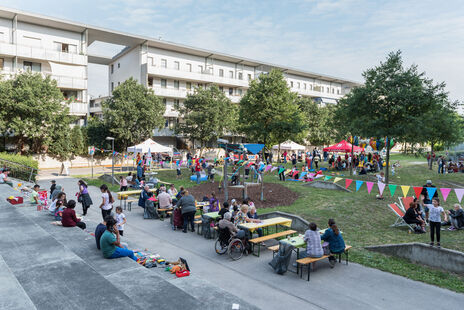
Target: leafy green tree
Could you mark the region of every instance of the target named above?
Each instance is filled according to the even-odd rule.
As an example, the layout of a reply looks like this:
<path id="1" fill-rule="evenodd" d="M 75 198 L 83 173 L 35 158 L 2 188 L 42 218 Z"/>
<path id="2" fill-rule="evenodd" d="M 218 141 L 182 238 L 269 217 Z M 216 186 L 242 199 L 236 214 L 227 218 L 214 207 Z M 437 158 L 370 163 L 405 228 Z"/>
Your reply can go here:
<path id="1" fill-rule="evenodd" d="M 71 129 L 70 136 L 70 141 L 69 141 L 71 146 L 72 152 L 75 155 L 83 155 L 88 151 L 85 149 L 84 140 L 84 136 L 80 127 L 81 126 L 75 126 Z"/>
<path id="2" fill-rule="evenodd" d="M 426 119 L 427 115 L 436 111 L 448 101 L 447 94 L 444 90 L 444 83 L 436 84 L 423 73 L 419 73 L 416 64 L 404 69 L 400 50 L 389 54 L 385 62 L 381 62 L 379 66 L 366 70 L 363 74 L 365 81 L 364 85 L 355 88 L 345 97 L 341 99 L 335 112 L 335 121 L 339 131 L 349 134 L 367 137 L 385 137 L 390 140 L 407 141 L 414 137 L 415 142 L 425 142 L 429 140 L 426 131 L 429 125 Z M 387 148 L 386 162 L 388 167 L 390 148 Z M 386 172 L 386 180 L 388 184 L 389 168 Z"/>
<path id="3" fill-rule="evenodd" d="M 160 98 L 155 95 L 152 90 L 145 87 L 131 77 L 114 90 L 111 97 L 102 104 L 103 110 L 104 120 L 109 131 L 116 141 L 115 146 L 118 145 L 124 149 L 133 144 L 138 143 L 145 139 L 153 136 L 153 130 L 157 128 L 161 128 L 165 122 L 163 116 L 165 108 Z"/>
<path id="4" fill-rule="evenodd" d="M 317 146 L 330 144 L 335 141 L 336 133 L 334 130 L 332 125 L 335 106 L 331 105 L 321 106 L 308 97 L 300 97 L 297 102 L 304 115 L 304 119 L 307 126 L 307 135 L 305 138 L 312 145 Z"/>
<path id="5" fill-rule="evenodd" d="M 112 146 L 105 138 L 111 135 L 109 130 L 104 121 L 99 118 L 91 117 L 88 121 L 84 131 L 84 134 L 87 146 L 94 146 L 100 149 L 108 149 Z"/>
<path id="6" fill-rule="evenodd" d="M 208 142 L 216 140 L 235 128 L 238 109 L 215 84 L 207 88 L 196 88 L 193 94 L 189 94 L 183 104 L 177 107 L 183 120 L 176 125 L 176 132 L 181 134 L 193 141 L 199 141 L 201 144 L 201 153 Z"/>
<path id="7" fill-rule="evenodd" d="M 273 70 L 268 74 L 261 74 L 258 78 L 251 81 L 249 89 L 240 102 L 239 118 L 240 130 L 247 136 L 248 140 L 255 142 L 264 143 L 268 148 L 274 144 L 279 144 L 289 139 L 299 140 L 306 127 L 303 120 L 303 114 L 296 103 L 297 95 L 290 91 L 282 72 L 278 70 Z"/>
<path id="8" fill-rule="evenodd" d="M 49 77 L 43 78 L 40 74 L 34 73 L 24 73 L 16 75 L 13 79 L 0 82 L 1 93 L 0 98 L 0 104 L 4 121 L 0 122 L 0 126 L 13 132 L 17 140 L 21 154 L 25 152 L 25 146 L 28 145 L 31 152 L 39 153 L 46 150 L 54 143 L 57 138 L 57 133 L 68 130 L 71 119 L 68 115 L 68 108 L 62 103 L 64 98 L 55 81 Z"/>

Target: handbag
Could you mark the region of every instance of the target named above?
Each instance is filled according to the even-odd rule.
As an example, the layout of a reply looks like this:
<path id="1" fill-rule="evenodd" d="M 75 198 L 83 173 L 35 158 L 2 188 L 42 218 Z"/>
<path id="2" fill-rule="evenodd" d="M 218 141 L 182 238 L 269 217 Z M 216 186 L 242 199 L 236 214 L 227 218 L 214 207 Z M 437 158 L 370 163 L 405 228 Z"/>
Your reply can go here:
<path id="1" fill-rule="evenodd" d="M 82 203 L 83 201 L 82 195 L 79 194 L 77 200 L 79 203 Z"/>

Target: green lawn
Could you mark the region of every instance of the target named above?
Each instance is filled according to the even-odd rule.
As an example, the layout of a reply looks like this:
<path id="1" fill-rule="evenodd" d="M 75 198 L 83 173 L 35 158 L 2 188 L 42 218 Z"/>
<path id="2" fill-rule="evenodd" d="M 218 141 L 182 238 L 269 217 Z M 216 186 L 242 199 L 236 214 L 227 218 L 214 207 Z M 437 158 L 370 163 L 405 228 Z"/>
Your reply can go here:
<path id="1" fill-rule="evenodd" d="M 278 210 L 299 215 L 309 221 L 317 223 L 319 227 L 325 227 L 329 218 L 334 218 L 339 226 L 343 230 L 346 243 L 353 246 L 350 257 L 354 261 L 364 265 L 408 277 L 412 279 L 436 285 L 459 292 L 464 292 L 464 277 L 411 263 L 403 259 L 391 257 L 365 250 L 364 246 L 383 244 L 411 242 L 429 242 L 429 234 L 409 234 L 406 228 L 393 228 L 389 226 L 395 221 L 395 216 L 387 206 L 388 203 L 397 202 L 402 193 L 399 186 L 392 198 L 387 187 L 384 192 L 385 200 L 378 200 L 374 197 L 378 192 L 377 185 L 373 187 L 371 194 L 368 194 L 364 183 L 359 192 L 355 192 L 355 181 L 351 184 L 350 188 L 354 193 L 313 188 L 302 186 L 302 182 L 281 182 L 285 186 L 294 191 L 299 193 L 300 197 L 290 206 L 263 209 L 258 212 L 264 213 Z M 433 171 L 428 169 L 425 159 L 394 154 L 391 161 L 399 160 L 401 165 L 390 179 L 390 183 L 401 185 L 422 186 L 428 178 L 438 187 L 453 187 L 445 182 L 449 181 L 464 185 L 464 174 L 455 174 L 437 175 L 435 164 Z M 464 231 L 450 231 L 446 230 L 441 232 L 441 243 L 444 247 L 464 252 Z M 177 186 L 191 187 L 196 185 L 189 180 L 190 172 L 184 169 L 182 180 L 176 180 L 175 170 L 171 171 L 160 171 L 157 177 L 163 181 L 173 183 Z M 451 192 L 446 202 L 442 202 L 442 206 L 446 209 L 450 209 L 454 203 L 458 202 L 455 193 Z M 275 172 L 265 176 L 265 182 L 280 182 L 278 178 Z M 353 176 L 352 179 L 376 181 L 372 175 L 366 176 Z M 328 174 L 345 178 L 350 177 L 348 171 L 340 173 L 330 172 Z M 99 186 L 101 181 L 87 180 L 90 184 Z M 412 187 L 408 195 L 414 194 Z M 338 183 L 344 185 L 344 179 Z M 288 169 L 292 166 L 287 164 Z M 321 165 L 326 166 L 327 162 Z"/>

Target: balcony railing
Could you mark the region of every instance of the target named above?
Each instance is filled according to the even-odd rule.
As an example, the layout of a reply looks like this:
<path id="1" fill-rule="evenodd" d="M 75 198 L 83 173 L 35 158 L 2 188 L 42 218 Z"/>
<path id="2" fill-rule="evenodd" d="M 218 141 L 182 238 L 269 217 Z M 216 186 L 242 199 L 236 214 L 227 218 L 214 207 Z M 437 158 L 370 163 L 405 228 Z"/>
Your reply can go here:
<path id="1" fill-rule="evenodd" d="M 66 102 L 66 104 L 68 104 L 69 109 L 69 113 L 72 115 L 85 115 L 89 112 L 88 109 L 88 104 L 83 102 L 74 101 L 72 102 Z"/>
<path id="2" fill-rule="evenodd" d="M 148 66 L 148 64 L 144 64 L 146 67 L 146 72 L 151 75 L 155 75 L 161 77 L 165 77 L 171 79 L 177 79 L 187 81 L 191 81 L 203 83 L 211 83 L 236 87 L 248 88 L 248 81 L 231 78 L 223 77 L 216 76 L 210 73 L 203 71 L 202 73 L 198 72 L 193 72 L 185 71 L 174 69 L 155 66 Z"/>
<path id="3" fill-rule="evenodd" d="M 0 42 L 0 54 L 15 56 L 27 58 L 46 60 L 57 62 L 68 63 L 76 65 L 87 65 L 88 61 L 86 55 L 79 54 L 73 53 L 67 53 L 40 47 L 34 47 L 21 45 L 17 45 L 3 42 Z"/>

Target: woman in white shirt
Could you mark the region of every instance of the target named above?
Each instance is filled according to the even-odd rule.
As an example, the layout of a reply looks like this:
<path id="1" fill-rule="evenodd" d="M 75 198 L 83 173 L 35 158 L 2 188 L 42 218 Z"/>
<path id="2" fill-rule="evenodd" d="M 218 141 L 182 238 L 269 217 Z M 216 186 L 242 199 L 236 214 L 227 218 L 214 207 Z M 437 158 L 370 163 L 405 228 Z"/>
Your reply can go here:
<path id="1" fill-rule="evenodd" d="M 106 184 L 100 185 L 100 189 L 102 193 L 102 202 L 100 206 L 102 213 L 103 221 L 107 215 L 111 215 L 112 208 L 113 208 L 112 204 L 114 203 L 114 200 Z"/>

